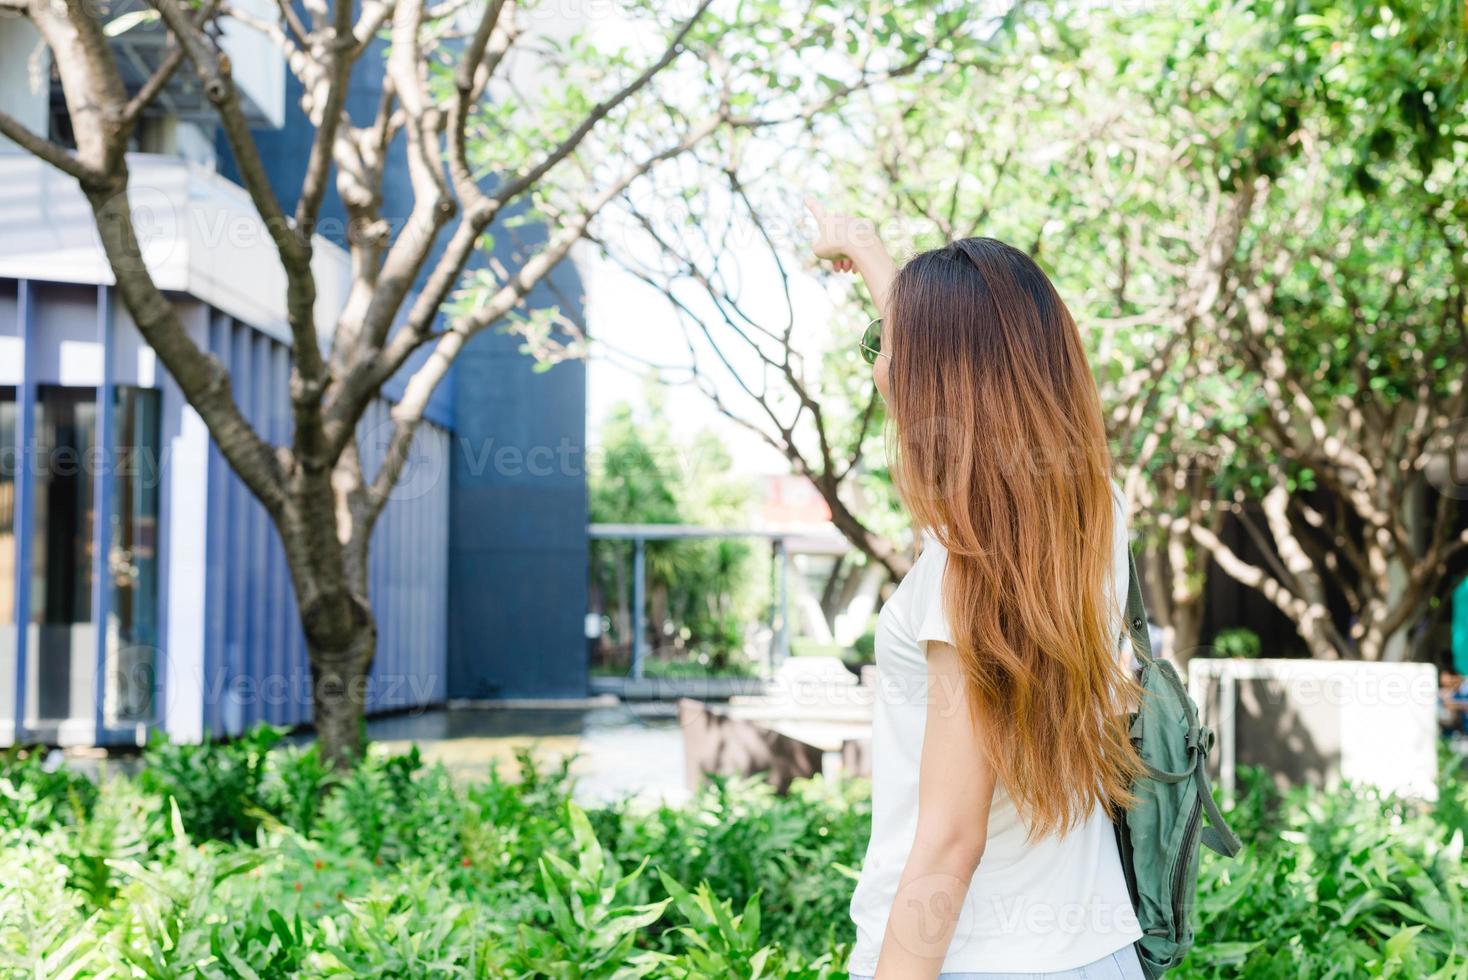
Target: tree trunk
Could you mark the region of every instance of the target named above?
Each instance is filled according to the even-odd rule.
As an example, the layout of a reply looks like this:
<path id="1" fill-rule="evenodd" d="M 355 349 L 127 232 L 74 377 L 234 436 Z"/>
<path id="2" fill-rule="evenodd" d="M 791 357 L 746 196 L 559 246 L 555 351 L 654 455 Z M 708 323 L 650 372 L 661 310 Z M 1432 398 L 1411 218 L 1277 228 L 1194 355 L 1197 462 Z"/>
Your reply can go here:
<path id="1" fill-rule="evenodd" d="M 376 642 L 376 623 L 369 621 L 359 629 L 345 650 L 339 651 L 322 650 L 308 643 L 311 664 L 313 715 L 319 749 L 324 761 L 335 770 L 348 769 L 361 758 L 365 745 L 365 713 L 368 683 Z"/>
<path id="2" fill-rule="evenodd" d="M 1186 680 L 1188 663 L 1198 653 L 1204 606 L 1202 592 L 1190 592 L 1186 598 L 1175 596 L 1167 625 L 1171 629 L 1173 643 L 1172 658 L 1181 676 Z"/>
<path id="3" fill-rule="evenodd" d="M 368 680 L 376 650 L 377 627 L 368 592 L 368 549 L 375 512 L 363 505 L 360 459 L 353 445 L 347 449 L 332 470 L 321 471 L 302 466 L 292 474 L 291 499 L 278 524 L 292 572 L 310 662 L 313 718 L 322 757 L 333 769 L 348 769 L 360 758 L 365 745 L 364 732 Z"/>

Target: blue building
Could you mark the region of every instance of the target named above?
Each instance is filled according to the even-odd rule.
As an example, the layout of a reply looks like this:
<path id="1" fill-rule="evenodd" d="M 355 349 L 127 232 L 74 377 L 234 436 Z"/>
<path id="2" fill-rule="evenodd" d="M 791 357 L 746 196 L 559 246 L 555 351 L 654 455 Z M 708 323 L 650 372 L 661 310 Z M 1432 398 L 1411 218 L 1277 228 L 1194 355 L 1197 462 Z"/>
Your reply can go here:
<path id="1" fill-rule="evenodd" d="M 135 743 L 157 728 L 185 741 L 237 732 L 257 721 L 290 724 L 310 720 L 307 660 L 280 543 L 263 510 L 228 468 L 205 429 L 116 300 L 85 202 L 72 180 L 0 140 L 0 742 L 20 740 L 81 745 Z M 404 483 L 385 511 L 372 544 L 372 598 L 381 630 L 368 708 L 379 713 L 468 698 L 582 696 L 587 691 L 586 599 L 585 374 L 579 362 L 536 373 L 516 338 L 491 329 L 469 344 L 435 397 Z M 196 339 L 230 368 L 237 400 L 256 427 L 275 442 L 289 439 L 289 334 L 283 313 L 284 274 L 196 92 L 184 80 L 173 85 L 138 131 L 139 152 L 129 156 L 131 199 L 150 268 Z M 246 33 L 225 38 L 273 179 L 288 208 L 312 133 L 297 104 L 299 92 L 275 49 Z M 64 135 L 67 125 L 60 96 L 29 82 L 35 35 L 24 19 L 0 20 L 0 106 L 38 131 Z M 316 267 L 323 330 L 328 330 L 349 286 L 342 206 L 333 198 L 326 204 Z M 397 386 L 390 382 L 361 425 L 364 465 L 374 465 Z M 162 38 L 137 28 L 114 42 L 129 46 L 121 65 L 149 65 Z M 581 293 L 574 269 L 567 263 L 531 303 L 560 303 Z M 383 72 L 371 62 L 358 66 L 351 103 L 375 106 Z M 411 199 L 400 155 L 385 189 L 386 214 L 407 213 Z M 499 235 L 500 262 L 517 262 L 512 236 Z"/>

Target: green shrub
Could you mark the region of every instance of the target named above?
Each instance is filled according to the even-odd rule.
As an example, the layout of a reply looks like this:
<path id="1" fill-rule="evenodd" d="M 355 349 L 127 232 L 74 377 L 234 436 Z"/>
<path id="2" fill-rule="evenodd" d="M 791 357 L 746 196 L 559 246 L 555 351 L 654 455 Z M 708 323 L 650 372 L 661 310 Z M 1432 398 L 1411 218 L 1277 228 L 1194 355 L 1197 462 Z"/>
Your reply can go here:
<path id="1" fill-rule="evenodd" d="M 310 748 L 266 748 L 275 736 L 258 732 L 227 746 L 150 748 L 139 778 L 92 782 L 13 753 L 0 766 L 0 975 L 177 977 L 773 977 L 813 980 L 843 977 L 850 935 L 847 907 L 871 817 L 865 782 L 799 782 L 783 797 L 757 781 L 715 780 L 686 805 L 648 807 L 629 802 L 582 811 L 573 804 L 569 761 L 548 769 L 521 755 L 517 770 L 461 785 L 414 753 L 373 755 L 341 779 L 327 775 Z M 1357 789 L 1277 791 L 1264 773 L 1245 771 L 1231 821 L 1247 845 L 1231 862 L 1204 855 L 1199 900 L 1199 946 L 1177 974 L 1179 978 L 1458 977 L 1468 973 L 1462 849 L 1468 826 L 1468 788 L 1456 759 L 1445 754 L 1440 801 L 1432 808 Z M 239 800 L 206 800 L 205 789 L 234 786 Z"/>
<path id="2" fill-rule="evenodd" d="M 64 767 L 52 768 L 45 763 L 43 753 L 12 748 L 0 755 L 0 827 L 29 827 L 40 830 L 61 824 L 74 826 L 87 819 L 97 798 L 97 788 L 89 778 Z"/>
<path id="3" fill-rule="evenodd" d="M 210 840 L 251 837 L 262 813 L 268 812 L 262 789 L 268 753 L 283 737 L 286 731 L 263 724 L 230 741 L 197 745 L 173 743 L 160 733 L 155 733 L 138 778 L 143 788 L 160 799 L 174 799 L 192 835 Z"/>
<path id="4" fill-rule="evenodd" d="M 703 654 L 691 659 L 649 659 L 644 666 L 644 677 L 659 679 L 678 679 L 724 677 L 745 678 L 757 676 L 759 668 L 745 657 L 737 655 L 716 659 Z"/>
<path id="5" fill-rule="evenodd" d="M 1455 763 L 1444 769 L 1439 806 L 1433 808 L 1379 795 L 1372 789 L 1345 785 L 1330 793 L 1301 788 L 1279 794 L 1264 773 L 1248 772 L 1230 821 L 1246 843 L 1245 850 L 1231 862 L 1206 853 L 1199 886 L 1200 942 L 1184 965 L 1186 977 L 1312 977 L 1345 976 L 1456 977 L 1468 975 L 1468 925 L 1463 906 L 1468 880 L 1462 861 L 1465 782 Z"/>
<path id="6" fill-rule="evenodd" d="M 1239 658 L 1254 659 L 1261 656 L 1262 643 L 1258 633 L 1246 628 L 1232 628 L 1221 631 L 1215 635 L 1212 645 L 1216 656 L 1224 658 Z"/>

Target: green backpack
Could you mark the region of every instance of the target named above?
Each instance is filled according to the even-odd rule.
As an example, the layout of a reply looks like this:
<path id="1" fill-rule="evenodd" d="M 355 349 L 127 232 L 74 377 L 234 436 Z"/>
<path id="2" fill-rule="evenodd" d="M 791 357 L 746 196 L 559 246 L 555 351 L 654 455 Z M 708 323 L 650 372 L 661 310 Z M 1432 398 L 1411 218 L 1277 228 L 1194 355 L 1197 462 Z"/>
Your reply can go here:
<path id="1" fill-rule="evenodd" d="M 1148 979 L 1153 980 L 1180 963 L 1193 943 L 1192 919 L 1201 844 L 1228 858 L 1234 856 L 1242 845 L 1216 808 L 1205 764 L 1213 742 L 1213 730 L 1199 724 L 1197 708 L 1171 663 L 1151 657 L 1151 646 L 1134 558 L 1129 555 L 1129 578 L 1126 614 L 1127 629 L 1140 662 L 1139 679 L 1144 694 L 1138 711 L 1131 715 L 1131 738 L 1148 770 L 1133 786 L 1137 803 L 1114 816 L 1119 851 L 1131 898 L 1143 935 L 1134 946 Z"/>

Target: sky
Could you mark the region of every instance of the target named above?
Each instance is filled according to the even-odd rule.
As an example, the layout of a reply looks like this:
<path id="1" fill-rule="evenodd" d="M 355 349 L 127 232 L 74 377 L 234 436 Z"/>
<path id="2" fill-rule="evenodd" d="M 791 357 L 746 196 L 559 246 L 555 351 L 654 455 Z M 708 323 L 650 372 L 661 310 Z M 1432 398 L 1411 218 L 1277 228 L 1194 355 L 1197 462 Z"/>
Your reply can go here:
<path id="1" fill-rule="evenodd" d="M 687 365 L 690 360 L 685 332 L 668 297 L 591 248 L 583 249 L 578 261 L 586 288 L 587 331 L 593 340 L 587 366 L 587 429 L 589 442 L 597 444 L 602 422 L 620 401 L 643 407 L 647 363 Z M 665 409 L 675 433 L 685 439 L 706 428 L 718 433 L 730 450 L 739 475 L 789 472 L 789 462 L 755 434 L 721 414 L 704 394 L 691 384 L 664 384 Z M 812 353 L 826 346 L 834 304 L 827 290 L 827 281 L 805 259 L 787 255 L 787 269 L 794 269 L 792 287 L 800 332 L 806 331 Z M 753 248 L 736 253 L 746 273 L 747 307 L 759 321 L 776 325 L 785 323 L 784 303 L 775 304 L 776 274 L 768 268 L 768 256 Z M 712 348 L 702 342 L 695 348 L 701 368 L 717 379 L 720 397 L 732 403 L 754 407 L 720 368 Z M 685 303 L 703 316 L 715 317 L 711 302 L 690 289 L 682 294 Z M 752 358 L 742 364 L 747 376 L 757 376 Z M 761 274 L 771 283 L 766 291 L 761 288 Z"/>

